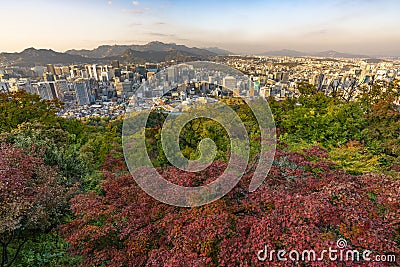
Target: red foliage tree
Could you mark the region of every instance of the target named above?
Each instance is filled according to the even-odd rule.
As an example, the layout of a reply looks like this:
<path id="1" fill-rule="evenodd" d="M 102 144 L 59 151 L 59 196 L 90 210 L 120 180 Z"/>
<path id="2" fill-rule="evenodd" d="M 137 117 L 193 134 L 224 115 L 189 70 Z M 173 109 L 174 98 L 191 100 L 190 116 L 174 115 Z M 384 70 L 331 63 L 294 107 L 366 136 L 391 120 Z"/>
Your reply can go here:
<path id="1" fill-rule="evenodd" d="M 331 247 L 335 248 L 337 239 L 344 238 L 348 243 L 347 250 L 370 250 L 377 254 L 399 253 L 399 245 L 395 241 L 396 230 L 400 222 L 400 181 L 384 175 L 369 174 L 361 176 L 353 176 L 331 168 L 332 163 L 328 162 L 326 150 L 314 147 L 301 153 L 291 153 L 280 150 L 278 151 L 272 168 L 264 184 L 255 193 L 248 193 L 248 186 L 252 173 L 247 173 L 236 187 L 225 197 L 208 205 L 197 208 L 178 208 L 160 203 L 148 196 L 135 183 L 133 178 L 128 174 L 117 176 L 108 171 L 104 173 L 106 181 L 103 185 L 104 196 L 88 193 L 75 197 L 71 203 L 76 219 L 61 228 L 71 245 L 73 252 L 84 256 L 84 266 L 262 266 L 267 263 L 258 260 L 257 252 L 267 246 L 269 250 L 311 250 L 320 251 Z M 188 186 L 207 183 L 216 175 L 224 171 L 226 164 L 221 162 L 215 162 L 206 170 L 198 174 L 184 172 L 171 167 L 159 171 L 172 182 Z M 346 262 L 331 262 L 328 258 L 321 262 L 304 262 L 305 266 L 337 266 Z M 267 266 L 294 266 L 292 261 L 270 261 Z M 357 262 L 357 266 L 380 266 L 376 263 Z M 348 262 L 352 267 L 355 262 Z M 116 164 L 120 170 L 121 164 Z"/>
<path id="2" fill-rule="evenodd" d="M 43 159 L 38 155 L 29 155 L 21 149 L 2 142 L 0 145 L 0 245 L 2 249 L 2 253 L 0 256 L 0 266 L 11 266 L 17 257 L 23 245 L 30 237 L 36 233 L 49 230 L 55 226 L 67 205 L 67 190 L 57 182 L 57 174 L 54 169 L 44 164 Z M 10 255 L 10 246 L 14 247 L 15 251 L 14 255 Z"/>

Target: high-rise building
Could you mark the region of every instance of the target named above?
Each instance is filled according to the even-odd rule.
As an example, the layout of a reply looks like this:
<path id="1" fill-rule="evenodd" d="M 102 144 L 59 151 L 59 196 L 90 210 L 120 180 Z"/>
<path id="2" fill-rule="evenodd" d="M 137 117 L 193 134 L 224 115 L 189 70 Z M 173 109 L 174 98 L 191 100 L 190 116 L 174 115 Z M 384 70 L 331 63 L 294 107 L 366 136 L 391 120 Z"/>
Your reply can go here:
<path id="1" fill-rule="evenodd" d="M 95 65 L 92 65 L 92 70 L 93 76 L 90 78 L 94 78 L 96 80 L 100 79 L 99 78 L 97 74 L 97 65 L 93 64 Z"/>
<path id="2" fill-rule="evenodd" d="M 158 64 L 156 64 L 146 63 L 145 67 L 148 72 L 150 72 L 157 73 L 159 68 Z"/>
<path id="3" fill-rule="evenodd" d="M 168 81 L 171 82 L 176 82 L 177 80 L 177 69 L 175 67 L 172 67 L 168 68 Z"/>
<path id="4" fill-rule="evenodd" d="M 30 80 L 28 79 L 20 79 L 17 84 L 18 88 L 18 91 L 23 90 L 29 93 L 31 92 L 31 87 Z"/>
<path id="5" fill-rule="evenodd" d="M 34 66 L 36 67 L 32 67 L 31 69 L 34 73 L 35 76 L 39 76 L 38 77 L 43 75 L 47 70 L 47 68 L 43 66 Z"/>
<path id="6" fill-rule="evenodd" d="M 325 77 L 325 75 L 324 74 L 320 74 L 318 78 L 318 91 L 322 91 L 324 83 Z"/>
<path id="7" fill-rule="evenodd" d="M 91 67 L 90 78 L 94 78 L 97 81 L 99 81 L 101 76 L 102 68 L 101 66 L 97 66 L 96 64 L 93 64 Z"/>
<path id="8" fill-rule="evenodd" d="M 69 88 L 67 80 L 57 80 L 55 83 L 55 85 L 57 97 L 59 100 L 64 101 L 64 97 L 67 91 L 68 93 L 69 89 Z"/>
<path id="9" fill-rule="evenodd" d="M 142 77 L 146 77 L 146 70 L 145 66 L 140 65 L 142 66 L 138 66 L 137 65 L 136 70 Z"/>
<path id="10" fill-rule="evenodd" d="M 117 93 L 118 96 L 124 99 L 126 99 L 132 96 L 133 94 L 133 84 L 131 81 L 127 80 L 126 80 L 122 82 L 117 82 L 115 85 Z"/>
<path id="11" fill-rule="evenodd" d="M 106 71 L 103 71 L 101 74 L 101 81 L 105 83 L 108 82 L 109 82 L 109 81 L 111 77 L 111 76 L 110 72 Z"/>
<path id="12" fill-rule="evenodd" d="M 62 74 L 67 77 L 70 76 L 70 70 L 69 66 L 63 66 L 62 69 Z"/>
<path id="13" fill-rule="evenodd" d="M 258 77 L 254 77 L 253 80 L 253 85 L 254 91 L 258 93 L 260 89 L 260 78 Z"/>
<path id="14" fill-rule="evenodd" d="M 119 77 L 117 78 L 121 77 L 121 69 L 117 68 L 112 70 L 114 78 L 115 77 Z"/>
<path id="15" fill-rule="evenodd" d="M 62 75 L 62 68 L 60 67 L 55 67 L 55 75 L 58 76 Z"/>
<path id="16" fill-rule="evenodd" d="M 86 105 L 90 104 L 91 100 L 91 93 L 89 80 L 81 79 L 79 79 L 75 81 L 75 85 L 76 98 L 79 105 Z"/>
<path id="17" fill-rule="evenodd" d="M 44 81 L 46 82 L 50 82 L 55 81 L 54 75 L 52 74 L 53 73 L 47 72 L 43 74 Z"/>
<path id="18" fill-rule="evenodd" d="M 71 78 L 75 78 L 79 76 L 80 74 L 80 68 L 79 70 L 78 66 L 70 66 L 70 76 Z"/>
<path id="19" fill-rule="evenodd" d="M 39 86 L 37 82 L 31 82 L 30 91 L 31 89 L 30 93 L 33 94 L 40 95 L 39 90 Z"/>
<path id="20" fill-rule="evenodd" d="M 83 79 L 88 79 L 89 77 L 87 70 L 88 69 L 82 69 L 81 72 L 80 77 L 85 78 Z"/>
<path id="21" fill-rule="evenodd" d="M 135 79 L 135 75 L 132 71 L 128 71 L 127 73 L 126 71 L 126 79 L 128 79 L 130 81 L 134 81 Z"/>
<path id="22" fill-rule="evenodd" d="M 41 98 L 47 100 L 52 100 L 56 98 L 57 98 L 57 96 L 54 82 L 42 82 L 38 83 L 38 91 Z"/>
<path id="23" fill-rule="evenodd" d="M 90 65 L 86 65 L 85 64 L 84 69 L 86 72 L 89 78 L 93 78 L 92 66 Z"/>
<path id="24" fill-rule="evenodd" d="M 6 82 L 0 82 L 0 93 L 8 93 L 10 91 L 9 84 Z"/>
<path id="25" fill-rule="evenodd" d="M 223 87 L 232 91 L 236 89 L 237 89 L 237 85 L 236 78 L 231 76 L 225 76 L 227 77 L 223 78 Z"/>
<path id="26" fill-rule="evenodd" d="M 120 64 L 118 60 L 113 60 L 111 66 L 112 64 L 112 68 L 117 69 L 121 68 L 120 67 Z"/>
<path id="27" fill-rule="evenodd" d="M 46 65 L 47 69 L 47 72 L 53 74 L 51 75 L 56 75 L 56 73 L 54 65 L 50 64 L 48 64 Z"/>

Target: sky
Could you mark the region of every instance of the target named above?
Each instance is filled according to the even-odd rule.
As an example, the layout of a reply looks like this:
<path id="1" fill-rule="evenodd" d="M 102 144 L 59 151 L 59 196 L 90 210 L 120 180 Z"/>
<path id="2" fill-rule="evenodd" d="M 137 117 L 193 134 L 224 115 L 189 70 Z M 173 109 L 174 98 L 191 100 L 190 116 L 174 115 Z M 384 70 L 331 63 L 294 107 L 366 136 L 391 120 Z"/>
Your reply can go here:
<path id="1" fill-rule="evenodd" d="M 103 44 L 143 44 L 153 41 L 182 44 L 192 47 L 220 47 L 234 52 L 251 54 L 274 50 L 289 49 L 311 52 L 333 50 L 350 53 L 377 55 L 400 56 L 400 0 L 277 0 L 229 1 L 207 0 L 199 1 L 181 0 L 41 0 L 0 0 L 0 52 L 17 52 L 29 47 L 52 49 L 58 51 L 65 51 L 69 49 L 92 49 Z"/>

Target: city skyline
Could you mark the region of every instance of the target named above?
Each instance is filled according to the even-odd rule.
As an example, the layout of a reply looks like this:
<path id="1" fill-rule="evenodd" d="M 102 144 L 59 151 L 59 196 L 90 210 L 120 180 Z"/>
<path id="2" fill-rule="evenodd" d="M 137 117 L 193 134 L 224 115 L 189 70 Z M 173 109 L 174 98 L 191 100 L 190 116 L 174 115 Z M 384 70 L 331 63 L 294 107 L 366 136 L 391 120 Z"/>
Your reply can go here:
<path id="1" fill-rule="evenodd" d="M 0 52 L 19 52 L 29 47 L 40 49 L 52 49 L 56 51 L 65 51 L 71 49 L 92 49 L 102 45 L 127 44 L 144 44 L 155 40 L 168 43 L 178 43 L 193 47 L 217 47 L 241 54 L 255 54 L 273 50 L 290 49 L 308 52 L 334 50 L 347 53 L 364 54 L 371 56 L 400 56 L 400 39 L 399 18 L 396 13 L 400 5 L 399 1 L 391 0 L 378 1 L 374 0 L 363 1 L 359 0 L 333 0 L 318 2 L 314 0 L 266 1 L 253 1 L 251 5 L 243 1 L 213 2 L 208 0 L 199 2 L 154 0 L 133 1 L 117 0 L 90 0 L 82 2 L 75 0 L 67 2 L 63 1 L 29 1 L 24 0 L 16 2 L 3 2 L 0 15 L 9 25 L 2 30 L 3 37 L 0 46 Z"/>

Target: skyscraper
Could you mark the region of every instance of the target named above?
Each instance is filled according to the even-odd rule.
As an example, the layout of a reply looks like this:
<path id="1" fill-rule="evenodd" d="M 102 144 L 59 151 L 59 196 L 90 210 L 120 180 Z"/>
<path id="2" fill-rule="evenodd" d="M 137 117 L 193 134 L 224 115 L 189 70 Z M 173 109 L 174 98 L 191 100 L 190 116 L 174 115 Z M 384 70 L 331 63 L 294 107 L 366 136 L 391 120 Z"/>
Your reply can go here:
<path id="1" fill-rule="evenodd" d="M 75 81 L 75 85 L 76 98 L 79 105 L 86 105 L 90 104 L 91 99 L 90 84 L 89 80 L 80 79 Z"/>
<path id="2" fill-rule="evenodd" d="M 101 70 L 100 73 L 100 75 L 99 75 L 97 66 L 98 65 L 94 64 L 92 66 L 92 74 L 91 78 L 93 78 L 98 81 L 101 74 Z"/>
<path id="3" fill-rule="evenodd" d="M 51 75 L 56 75 L 56 72 L 54 66 L 55 65 L 49 64 L 46 65 L 47 69 L 47 72 L 53 74 Z"/>
<path id="4" fill-rule="evenodd" d="M 177 69 L 174 67 L 170 67 L 172 68 L 168 68 L 168 81 L 171 82 L 176 82 L 177 74 Z"/>
<path id="5" fill-rule="evenodd" d="M 64 101 L 64 99 L 65 93 L 69 91 L 68 83 L 67 80 L 57 80 L 55 83 L 55 85 L 57 97 L 59 100 Z"/>
<path id="6" fill-rule="evenodd" d="M 52 73 L 48 72 L 47 72 L 43 74 L 43 78 L 45 82 L 50 82 L 55 80 L 54 77 L 54 75 Z"/>
<path id="7" fill-rule="evenodd" d="M 38 91 L 41 98 L 47 100 L 52 100 L 55 98 L 57 98 L 55 86 L 54 82 L 42 82 L 38 83 Z"/>
<path id="8" fill-rule="evenodd" d="M 320 74 L 318 80 L 318 91 L 322 91 L 324 83 L 325 77 L 325 75 L 324 74 Z"/>

